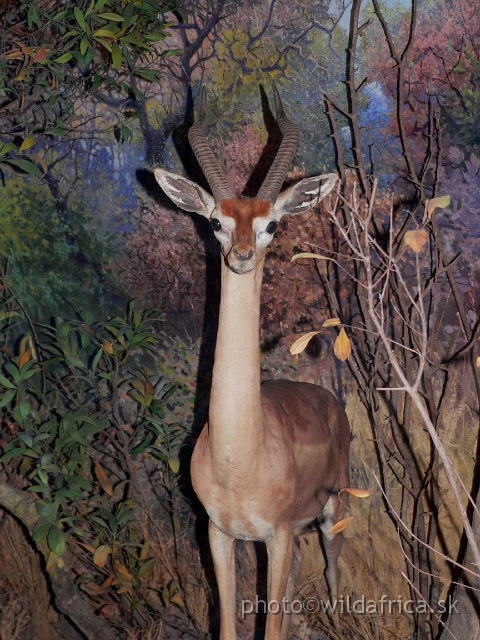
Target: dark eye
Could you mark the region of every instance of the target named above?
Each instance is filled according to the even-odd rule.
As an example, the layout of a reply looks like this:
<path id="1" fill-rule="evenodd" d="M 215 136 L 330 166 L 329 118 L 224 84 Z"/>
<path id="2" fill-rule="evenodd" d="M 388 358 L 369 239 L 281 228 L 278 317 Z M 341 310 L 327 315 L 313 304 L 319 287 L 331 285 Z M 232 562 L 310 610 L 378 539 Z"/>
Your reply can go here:
<path id="1" fill-rule="evenodd" d="M 271 221 L 266 228 L 266 232 L 270 234 L 274 234 L 277 228 L 277 222 L 273 221 Z"/>
<path id="2" fill-rule="evenodd" d="M 213 230 L 217 232 L 221 230 L 222 227 L 220 222 L 218 219 L 214 218 L 212 218 L 211 222 L 211 226 L 213 229 Z"/>

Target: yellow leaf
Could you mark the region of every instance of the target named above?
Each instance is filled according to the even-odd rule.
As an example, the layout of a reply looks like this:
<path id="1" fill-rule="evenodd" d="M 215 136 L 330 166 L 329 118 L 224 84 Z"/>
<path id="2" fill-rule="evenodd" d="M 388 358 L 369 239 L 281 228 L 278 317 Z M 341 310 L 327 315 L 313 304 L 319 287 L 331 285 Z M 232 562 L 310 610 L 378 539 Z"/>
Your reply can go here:
<path id="1" fill-rule="evenodd" d="M 26 66 L 21 69 L 19 73 L 13 80 L 19 82 L 24 80 L 28 75 L 30 71 L 30 67 Z"/>
<path id="2" fill-rule="evenodd" d="M 320 331 L 314 331 L 303 335 L 299 338 L 291 345 L 290 350 L 291 355 L 297 355 L 303 352 L 307 346 L 310 340 L 316 335 L 320 333 Z"/>
<path id="3" fill-rule="evenodd" d="M 179 457 L 175 456 L 169 458 L 168 461 L 169 466 L 171 470 L 174 474 L 177 474 L 180 468 L 180 462 Z"/>
<path id="4" fill-rule="evenodd" d="M 330 529 L 329 534 L 333 535 L 341 532 L 351 523 L 354 518 L 353 517 L 350 517 L 343 519 L 337 523 Z"/>
<path id="5" fill-rule="evenodd" d="M 143 546 L 140 555 L 140 560 L 143 561 L 146 559 L 149 550 L 150 544 L 149 540 L 146 540 L 146 541 Z"/>
<path id="6" fill-rule="evenodd" d="M 115 353 L 113 342 L 110 342 L 102 344 L 104 351 L 111 355 L 114 355 Z"/>
<path id="7" fill-rule="evenodd" d="M 325 328 L 339 325 L 341 322 L 339 318 L 332 318 L 330 319 L 325 321 L 322 326 L 322 329 Z"/>
<path id="8" fill-rule="evenodd" d="M 418 230 L 412 230 L 406 232 L 404 238 L 405 244 L 411 248 L 415 253 L 420 253 L 423 249 L 428 240 L 428 234 L 426 230 L 422 229 Z"/>
<path id="9" fill-rule="evenodd" d="M 333 261 L 333 258 L 331 258 L 317 254 L 311 253 L 301 253 L 294 255 L 291 260 L 292 263 L 298 259 L 309 258 L 310 258 Z"/>
<path id="10" fill-rule="evenodd" d="M 444 208 L 450 206 L 450 195 L 445 195 L 447 196 L 437 197 L 432 199 L 428 201 L 427 206 L 427 216 L 430 220 L 436 208 Z"/>
<path id="11" fill-rule="evenodd" d="M 182 598 L 179 592 L 175 592 L 170 598 L 170 602 L 175 604 L 181 608 L 185 607 L 184 606 L 184 603 Z"/>
<path id="12" fill-rule="evenodd" d="M 366 490 L 355 488 L 346 488 L 342 490 L 352 495 L 359 498 L 365 498 L 369 497 L 372 493 L 372 490 Z"/>
<path id="13" fill-rule="evenodd" d="M 36 144 L 35 138 L 31 136 L 27 136 L 23 141 L 20 147 L 19 146 L 19 151 L 23 151 L 27 150 L 32 147 Z"/>
<path id="14" fill-rule="evenodd" d="M 126 578 L 131 582 L 133 582 L 133 578 L 124 564 L 120 563 L 117 559 L 114 562 L 117 574 Z"/>
<path id="15" fill-rule="evenodd" d="M 96 566 L 100 568 L 104 566 L 108 558 L 108 555 L 111 553 L 112 549 L 110 545 L 100 545 L 95 551 L 93 558 L 93 561 Z"/>
<path id="16" fill-rule="evenodd" d="M 56 566 L 59 559 L 59 556 L 53 552 L 50 552 L 48 556 L 46 566 L 46 570 L 49 571 Z"/>
<path id="17" fill-rule="evenodd" d="M 480 368 L 480 355 L 478 358 L 477 356 L 476 363 L 476 367 L 479 368 Z"/>
<path id="18" fill-rule="evenodd" d="M 346 361 L 351 354 L 351 344 L 346 332 L 343 326 L 334 343 L 334 353 L 337 358 L 342 361 Z"/>

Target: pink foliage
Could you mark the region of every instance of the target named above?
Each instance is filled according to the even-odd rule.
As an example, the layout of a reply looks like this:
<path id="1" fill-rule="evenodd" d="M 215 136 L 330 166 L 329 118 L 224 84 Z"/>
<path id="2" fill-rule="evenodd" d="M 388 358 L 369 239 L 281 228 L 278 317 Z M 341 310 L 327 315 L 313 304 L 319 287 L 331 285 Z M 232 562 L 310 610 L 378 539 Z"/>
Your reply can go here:
<path id="1" fill-rule="evenodd" d="M 199 238 L 192 216 L 181 212 L 168 209 L 150 201 L 144 201 L 133 215 L 134 229 L 126 235 L 125 251 L 117 265 L 121 280 L 130 295 L 140 298 L 147 304 L 177 315 L 184 313 L 198 317 L 203 311 L 205 284 L 205 266 L 203 244 Z"/>
<path id="2" fill-rule="evenodd" d="M 442 107 L 467 109 L 464 98 L 470 90 L 475 88 L 474 74 L 480 64 L 480 13 L 478 9 L 478 3 L 464 0 L 443 0 L 434 6 L 420 6 L 416 34 L 405 72 L 406 100 L 404 114 L 409 121 L 410 133 L 417 134 L 426 119 L 428 95 L 435 96 Z M 377 34 L 368 38 L 365 57 L 368 70 L 369 81 L 378 81 L 392 97 L 396 95 L 396 65 L 390 57 L 385 39 L 378 22 L 374 22 Z M 398 54 L 402 52 L 408 37 L 409 15 L 406 15 L 395 28 L 390 24 Z M 397 126 L 393 118 L 390 126 Z"/>

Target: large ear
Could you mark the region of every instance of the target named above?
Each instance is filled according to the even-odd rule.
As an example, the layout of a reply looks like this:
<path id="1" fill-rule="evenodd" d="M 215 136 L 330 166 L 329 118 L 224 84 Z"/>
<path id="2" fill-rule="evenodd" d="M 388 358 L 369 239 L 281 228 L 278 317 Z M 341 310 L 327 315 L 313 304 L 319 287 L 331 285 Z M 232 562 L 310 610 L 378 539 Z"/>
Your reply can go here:
<path id="1" fill-rule="evenodd" d="M 288 214 L 297 215 L 315 206 L 333 190 L 338 180 L 337 174 L 332 173 L 319 176 L 311 177 L 303 180 L 288 189 L 279 195 L 274 205 L 275 216 L 278 221 L 284 215 Z"/>
<path id="2" fill-rule="evenodd" d="M 214 198 L 201 187 L 195 183 L 183 177 L 158 168 L 154 170 L 155 178 L 163 190 L 174 203 L 185 211 L 194 212 L 209 218 L 214 210 L 216 205 Z"/>

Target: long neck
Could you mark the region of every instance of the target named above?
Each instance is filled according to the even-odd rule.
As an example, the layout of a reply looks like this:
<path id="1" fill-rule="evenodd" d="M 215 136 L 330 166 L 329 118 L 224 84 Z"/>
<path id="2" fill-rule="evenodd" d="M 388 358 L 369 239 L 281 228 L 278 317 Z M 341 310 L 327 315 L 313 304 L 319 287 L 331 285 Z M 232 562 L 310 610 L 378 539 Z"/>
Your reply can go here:
<path id="1" fill-rule="evenodd" d="M 250 273 L 239 275 L 234 273 L 222 261 L 220 314 L 213 371 L 209 416 L 209 438 L 213 456 L 218 456 L 230 462 L 238 462 L 240 453 L 242 459 L 248 451 L 256 451 L 263 436 L 262 427 L 260 389 L 260 358 L 259 337 L 260 293 L 263 274 L 263 259 Z"/>

